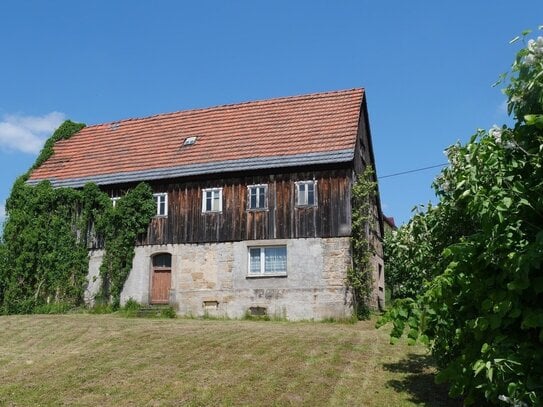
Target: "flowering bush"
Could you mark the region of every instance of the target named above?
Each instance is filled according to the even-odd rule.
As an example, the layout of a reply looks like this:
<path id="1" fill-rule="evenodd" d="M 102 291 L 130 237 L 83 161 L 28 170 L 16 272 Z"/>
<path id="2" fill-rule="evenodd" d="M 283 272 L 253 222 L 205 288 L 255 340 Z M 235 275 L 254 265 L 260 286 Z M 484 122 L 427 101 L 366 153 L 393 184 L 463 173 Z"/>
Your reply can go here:
<path id="1" fill-rule="evenodd" d="M 479 130 L 466 145 L 456 144 L 447 149 L 449 164 L 435 181 L 434 187 L 439 198 L 439 204 L 416 216 L 389 241 L 389 267 L 406 270 L 407 275 L 415 274 L 423 277 L 410 293 L 410 297 L 397 302 L 380 323 L 394 322 L 393 336 L 398 337 L 407 331 L 409 339 L 428 343 L 440 366 L 439 380 L 449 383 L 451 396 L 464 396 L 466 404 L 480 404 L 541 405 L 543 401 L 543 67 L 543 36 L 529 41 L 518 53 L 507 81 L 508 108 L 516 123 L 512 128 L 495 126 L 487 131 Z"/>

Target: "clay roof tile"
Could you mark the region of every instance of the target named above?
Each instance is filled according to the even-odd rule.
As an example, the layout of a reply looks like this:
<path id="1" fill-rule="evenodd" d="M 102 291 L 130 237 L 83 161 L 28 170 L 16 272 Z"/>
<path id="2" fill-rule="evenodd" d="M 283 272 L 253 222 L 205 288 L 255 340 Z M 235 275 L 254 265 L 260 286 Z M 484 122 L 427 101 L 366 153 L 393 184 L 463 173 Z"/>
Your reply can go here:
<path id="1" fill-rule="evenodd" d="M 57 142 L 54 147 L 54 155 L 32 173 L 29 182 L 34 183 L 44 179 L 54 180 L 60 185 L 62 180 L 87 179 L 92 180 L 107 176 L 110 184 L 117 174 L 149 172 L 159 177 L 161 173 L 171 174 L 171 168 L 209 168 L 214 163 L 223 163 L 228 169 L 228 162 L 250 162 L 265 158 L 280 166 L 282 161 L 296 163 L 296 157 L 301 157 L 354 150 L 358 128 L 360 109 L 364 93 L 363 89 L 346 90 L 272 99 L 175 112 L 88 126 L 84 128 L 68 140 Z M 196 141 L 193 145 L 183 146 L 185 139 L 196 136 Z"/>

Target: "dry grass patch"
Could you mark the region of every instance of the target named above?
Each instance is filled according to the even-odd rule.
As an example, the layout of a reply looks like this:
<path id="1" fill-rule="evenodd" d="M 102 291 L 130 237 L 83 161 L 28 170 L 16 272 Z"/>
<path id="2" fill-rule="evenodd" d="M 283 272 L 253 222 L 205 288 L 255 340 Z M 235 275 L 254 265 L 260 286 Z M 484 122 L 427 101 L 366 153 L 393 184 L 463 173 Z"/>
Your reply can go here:
<path id="1" fill-rule="evenodd" d="M 446 399 L 445 390 L 433 385 L 433 370 L 428 366 L 431 362 L 422 348 L 388 344 L 387 329 L 374 330 L 373 322 L 361 322 L 353 325 L 341 324 L 239 321 L 125 319 L 114 315 L 80 315 L 36 316 L 0 316 L 0 405 L 15 406 L 31 405 L 132 406 L 186 405 L 191 406 L 275 406 L 292 405 L 409 406 L 416 405 L 437 406 L 456 405 Z"/>

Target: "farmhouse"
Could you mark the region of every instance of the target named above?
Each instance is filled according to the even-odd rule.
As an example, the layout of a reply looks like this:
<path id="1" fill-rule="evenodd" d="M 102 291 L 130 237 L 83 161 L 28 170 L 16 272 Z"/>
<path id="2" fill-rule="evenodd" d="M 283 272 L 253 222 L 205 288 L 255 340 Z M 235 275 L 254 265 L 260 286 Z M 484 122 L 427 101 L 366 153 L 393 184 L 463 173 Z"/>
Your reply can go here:
<path id="1" fill-rule="evenodd" d="M 149 182 L 154 192 L 156 213 L 145 234 L 137 240 L 132 269 L 122 291 L 121 303 L 132 298 L 143 304 L 172 304 L 180 314 L 240 317 L 248 313 L 275 315 L 294 320 L 349 316 L 352 311 L 352 295 L 345 282 L 347 269 L 352 266 L 350 237 L 352 188 L 358 174 L 374 162 L 364 89 L 351 89 L 184 111 L 85 127 L 69 139 L 57 142 L 52 157 L 31 173 L 30 184 L 49 179 L 54 186 L 79 187 L 92 181 L 109 194 L 114 205 L 126 191 L 141 181 Z M 374 287 L 371 301 L 374 307 L 383 302 L 384 282 L 382 248 L 383 222 L 378 194 L 372 203 L 372 220 L 366 229 L 375 253 L 372 258 Z M 98 272 L 104 252 L 98 241 L 91 247 L 86 301 L 91 302 L 99 287 Z"/>

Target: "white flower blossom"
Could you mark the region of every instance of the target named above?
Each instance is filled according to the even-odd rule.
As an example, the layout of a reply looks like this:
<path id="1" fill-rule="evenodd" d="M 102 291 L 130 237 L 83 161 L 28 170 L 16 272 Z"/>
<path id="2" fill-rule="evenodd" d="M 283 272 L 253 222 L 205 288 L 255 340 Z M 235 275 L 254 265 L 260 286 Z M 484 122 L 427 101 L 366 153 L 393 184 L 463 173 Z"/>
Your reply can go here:
<path id="1" fill-rule="evenodd" d="M 531 66 L 535 64 L 535 60 L 536 60 L 535 56 L 533 54 L 529 54 L 524 57 L 524 63 L 529 66 Z"/>
<path id="2" fill-rule="evenodd" d="M 504 395 L 499 395 L 498 398 L 499 400 L 504 402 L 515 407 L 528 407 L 528 405 L 522 401 L 513 399 Z"/>
<path id="3" fill-rule="evenodd" d="M 504 144 L 504 149 L 509 150 L 515 150 L 517 149 L 517 145 L 514 142 L 508 141 Z"/>
<path id="4" fill-rule="evenodd" d="M 458 146 L 457 144 L 449 146 L 445 151 L 444 149 L 444 153 L 448 160 L 453 166 L 457 164 L 458 162 Z"/>
<path id="5" fill-rule="evenodd" d="M 536 40 L 530 39 L 527 44 L 527 49 L 529 54 L 524 57 L 524 64 L 529 66 L 534 65 L 537 59 L 543 57 L 543 37 L 539 36 Z"/>
<path id="6" fill-rule="evenodd" d="M 543 55 L 543 37 L 539 36 L 536 41 L 532 39 L 528 41 L 528 51 L 535 55 Z"/>
<path id="7" fill-rule="evenodd" d="M 501 143 L 502 133 L 503 135 L 503 129 L 498 127 L 497 125 L 493 125 L 493 126 L 489 131 L 489 135 L 495 139 L 496 143 Z"/>

